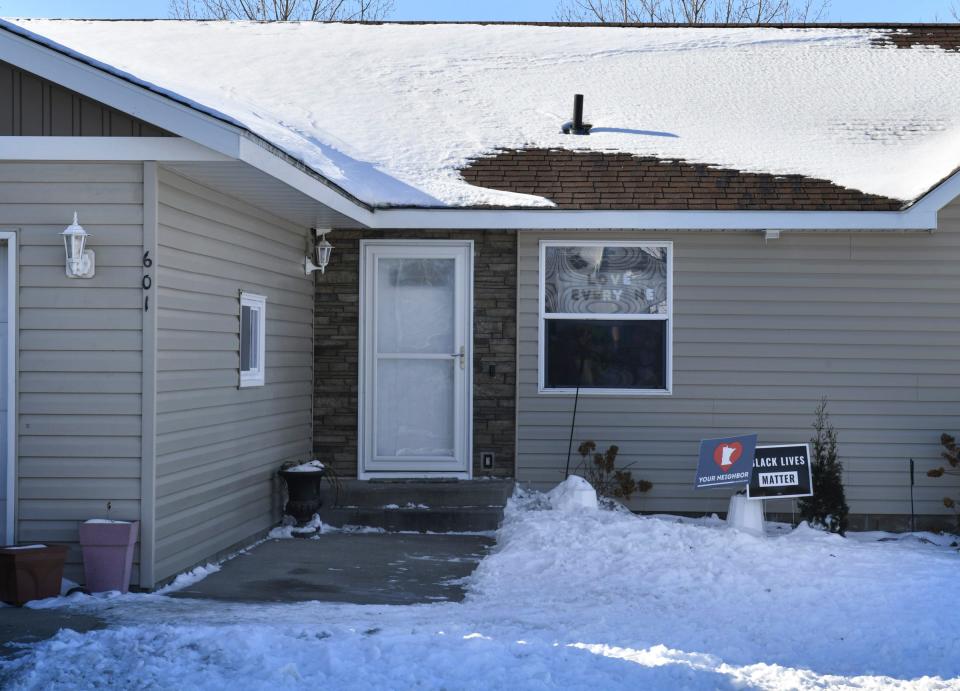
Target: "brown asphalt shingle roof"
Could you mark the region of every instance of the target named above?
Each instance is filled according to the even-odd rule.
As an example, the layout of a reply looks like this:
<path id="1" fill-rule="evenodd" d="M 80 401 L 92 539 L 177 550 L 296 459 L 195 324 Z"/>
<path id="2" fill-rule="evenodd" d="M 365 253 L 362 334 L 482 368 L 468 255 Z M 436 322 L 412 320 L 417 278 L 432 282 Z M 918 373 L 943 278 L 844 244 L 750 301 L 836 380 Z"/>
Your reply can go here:
<path id="1" fill-rule="evenodd" d="M 466 181 L 476 186 L 545 197 L 562 209 L 629 210 L 818 210 L 895 211 L 904 208 L 904 202 L 845 188 L 828 181 L 796 175 L 782 176 L 746 172 L 674 160 L 638 157 L 625 153 L 529 149 L 502 151 L 493 156 L 474 160 L 460 172 Z M 836 27 L 860 27 L 889 29 L 888 33 L 876 42 L 878 48 L 892 47 L 899 49 L 933 47 L 960 52 L 960 24 L 914 25 L 837 24 Z M 783 28 L 803 26 L 782 24 Z"/>
<path id="2" fill-rule="evenodd" d="M 745 172 L 674 160 L 665 160 L 622 153 L 536 149 L 502 151 L 493 156 L 475 160 L 460 172 L 466 181 L 475 186 L 545 197 L 562 209 L 624 210 L 806 210 L 895 211 L 903 208 L 903 202 L 842 187 L 827 181 L 796 175 L 780 176 Z"/>

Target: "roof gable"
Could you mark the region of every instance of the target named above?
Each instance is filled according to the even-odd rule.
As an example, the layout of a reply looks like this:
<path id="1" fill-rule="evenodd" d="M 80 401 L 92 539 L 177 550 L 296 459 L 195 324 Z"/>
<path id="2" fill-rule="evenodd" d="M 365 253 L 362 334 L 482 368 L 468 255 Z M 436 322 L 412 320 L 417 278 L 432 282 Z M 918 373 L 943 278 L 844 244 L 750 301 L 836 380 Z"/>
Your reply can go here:
<path id="1" fill-rule="evenodd" d="M 272 25 L 243 23 L 23 21 L 22 26 L 143 81 L 181 101 L 250 130 L 354 196 L 374 206 L 494 206 L 550 208 L 554 202 L 539 194 L 492 190 L 468 184 L 470 162 L 504 148 L 585 149 L 648 160 L 656 158 L 739 170 L 747 174 L 806 177 L 898 201 L 914 200 L 952 172 L 960 161 L 960 97 L 944 86 L 960 76 L 960 56 L 950 50 L 947 32 L 931 36 L 885 28 L 628 28 L 449 25 Z M 597 126 L 590 137 L 565 137 L 558 132 L 575 89 L 587 93 L 587 116 Z"/>
<path id="2" fill-rule="evenodd" d="M 0 136 L 131 136 L 154 137 L 170 136 L 170 133 L 134 117 L 0 60 Z"/>

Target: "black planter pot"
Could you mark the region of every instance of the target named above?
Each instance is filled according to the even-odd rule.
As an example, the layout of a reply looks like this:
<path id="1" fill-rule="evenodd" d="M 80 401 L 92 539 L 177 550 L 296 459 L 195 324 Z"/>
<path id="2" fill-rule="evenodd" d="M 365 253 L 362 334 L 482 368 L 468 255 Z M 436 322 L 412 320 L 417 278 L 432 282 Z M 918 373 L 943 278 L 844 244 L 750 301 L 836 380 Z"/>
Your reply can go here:
<path id="1" fill-rule="evenodd" d="M 298 527 L 303 527 L 310 523 L 314 515 L 320 508 L 322 503 L 321 490 L 321 485 L 325 470 L 319 469 L 314 471 L 298 472 L 292 472 L 288 470 L 280 470 L 279 475 L 286 482 L 288 498 L 284 511 L 295 519 Z"/>

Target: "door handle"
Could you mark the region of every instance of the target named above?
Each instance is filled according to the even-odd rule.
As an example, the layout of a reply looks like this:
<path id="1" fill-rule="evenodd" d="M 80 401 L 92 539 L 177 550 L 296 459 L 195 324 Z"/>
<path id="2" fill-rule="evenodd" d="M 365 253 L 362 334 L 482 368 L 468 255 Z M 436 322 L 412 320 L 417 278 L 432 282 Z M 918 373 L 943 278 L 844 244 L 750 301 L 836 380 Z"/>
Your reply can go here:
<path id="1" fill-rule="evenodd" d="M 451 354 L 451 357 L 459 358 L 460 362 L 460 368 L 465 370 L 465 346 L 460 346 L 459 352 Z"/>

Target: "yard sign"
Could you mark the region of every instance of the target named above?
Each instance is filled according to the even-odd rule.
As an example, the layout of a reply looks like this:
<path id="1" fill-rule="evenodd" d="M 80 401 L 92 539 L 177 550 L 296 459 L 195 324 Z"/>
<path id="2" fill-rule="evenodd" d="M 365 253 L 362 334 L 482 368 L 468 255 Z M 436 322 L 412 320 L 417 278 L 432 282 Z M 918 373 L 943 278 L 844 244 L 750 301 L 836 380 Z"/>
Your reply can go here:
<path id="1" fill-rule="evenodd" d="M 810 460 L 809 444 L 795 444 L 793 445 L 763 446 L 756 447 L 752 476 L 748 488 L 748 497 L 754 499 L 813 496 L 812 477 L 812 468 Z"/>
<path id="2" fill-rule="evenodd" d="M 695 489 L 735 485 L 745 485 L 749 483 L 754 460 L 754 456 L 758 435 L 753 434 L 741 436 L 706 440 L 701 441 Z"/>

